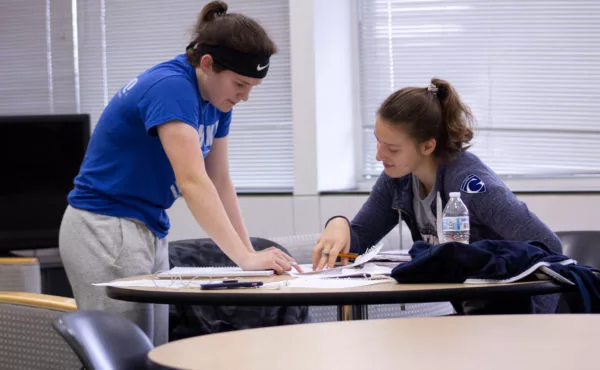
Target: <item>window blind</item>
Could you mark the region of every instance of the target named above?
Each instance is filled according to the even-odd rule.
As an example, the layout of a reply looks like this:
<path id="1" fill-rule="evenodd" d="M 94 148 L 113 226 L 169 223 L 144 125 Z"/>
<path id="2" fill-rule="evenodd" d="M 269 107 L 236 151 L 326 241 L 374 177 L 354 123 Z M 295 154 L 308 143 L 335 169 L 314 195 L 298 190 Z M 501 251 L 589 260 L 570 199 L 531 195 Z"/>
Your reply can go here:
<path id="1" fill-rule="evenodd" d="M 82 110 L 91 113 L 93 123 L 97 120 L 107 102 L 117 90 L 144 70 L 160 62 L 168 60 L 185 51 L 199 13 L 206 2 L 183 0 L 165 2 L 101 0 L 99 1 L 78 1 L 79 26 L 78 30 Z M 254 88 L 249 99 L 234 108 L 229 140 L 230 146 L 230 167 L 232 179 L 238 191 L 262 189 L 277 190 L 290 190 L 293 186 L 293 162 L 289 25 L 288 1 L 284 0 L 267 0 L 258 2 L 250 0 L 228 0 L 229 12 L 242 13 L 255 19 L 263 25 L 280 50 L 272 57 L 268 75 L 260 86 Z"/>
<path id="2" fill-rule="evenodd" d="M 362 117 L 363 157 L 362 173 L 364 178 L 377 177 L 383 168 L 375 159 L 376 146 L 373 131 L 376 110 L 386 97 L 394 91 L 407 86 L 427 86 L 433 76 L 445 79 L 454 85 L 463 99 L 472 109 L 477 121 L 472 151 L 500 175 L 557 177 L 600 173 L 600 105 L 596 94 L 600 83 L 600 2 L 595 0 L 577 1 L 556 0 L 550 1 L 521 0 L 489 1 L 464 0 L 428 1 L 390 0 L 359 0 L 359 40 Z"/>
<path id="3" fill-rule="evenodd" d="M 22 1 L 0 0 L 0 55 L 0 82 L 0 115 L 20 115 L 72 113 L 76 111 L 74 60 L 72 34 L 71 0 Z"/>

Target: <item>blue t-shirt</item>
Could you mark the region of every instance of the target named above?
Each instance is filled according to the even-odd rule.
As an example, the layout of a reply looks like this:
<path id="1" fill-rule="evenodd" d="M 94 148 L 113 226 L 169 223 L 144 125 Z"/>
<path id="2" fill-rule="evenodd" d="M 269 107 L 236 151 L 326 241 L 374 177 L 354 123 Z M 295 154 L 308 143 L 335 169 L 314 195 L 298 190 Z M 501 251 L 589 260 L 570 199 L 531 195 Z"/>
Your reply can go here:
<path id="1" fill-rule="evenodd" d="M 161 238 L 167 235 L 170 225 L 166 211 L 174 202 L 180 194 L 172 167 L 157 135 L 157 126 L 173 120 L 183 121 L 199 131 L 200 143 L 204 157 L 209 153 L 214 138 L 220 138 L 228 135 L 232 112 L 224 113 L 202 98 L 198 89 L 195 70 L 189 63 L 185 55 L 180 55 L 173 59 L 150 68 L 120 89 L 111 100 L 102 114 L 91 137 L 79 174 L 74 180 L 75 186 L 68 196 L 68 201 L 73 207 L 109 216 L 134 218 L 145 223 L 154 234 Z"/>

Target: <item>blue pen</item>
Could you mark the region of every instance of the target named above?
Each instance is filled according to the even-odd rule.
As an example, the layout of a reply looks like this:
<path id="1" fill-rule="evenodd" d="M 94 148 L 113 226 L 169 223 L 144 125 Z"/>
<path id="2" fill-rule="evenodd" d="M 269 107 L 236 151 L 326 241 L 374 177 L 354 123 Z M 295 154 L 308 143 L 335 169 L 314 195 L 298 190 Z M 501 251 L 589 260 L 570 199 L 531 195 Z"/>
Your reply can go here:
<path id="1" fill-rule="evenodd" d="M 263 282 L 259 281 L 245 282 L 239 282 L 236 280 L 227 280 L 220 283 L 215 283 L 201 284 L 200 287 L 203 290 L 227 289 L 241 288 L 245 288 L 258 287 L 263 285 Z"/>

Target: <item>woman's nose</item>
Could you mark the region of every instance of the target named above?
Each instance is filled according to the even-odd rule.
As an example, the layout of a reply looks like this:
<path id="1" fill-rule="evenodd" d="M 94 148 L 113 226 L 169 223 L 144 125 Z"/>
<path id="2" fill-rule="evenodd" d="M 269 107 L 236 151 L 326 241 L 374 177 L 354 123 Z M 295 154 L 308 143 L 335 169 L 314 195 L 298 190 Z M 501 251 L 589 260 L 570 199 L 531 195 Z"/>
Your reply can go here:
<path id="1" fill-rule="evenodd" d="M 379 161 L 383 161 L 383 156 L 382 156 L 379 143 L 377 145 L 376 156 L 376 160 Z"/>
<path id="2" fill-rule="evenodd" d="M 246 101 L 250 98 L 249 97 L 251 91 L 251 87 L 242 90 L 240 94 L 240 99 L 244 101 Z"/>

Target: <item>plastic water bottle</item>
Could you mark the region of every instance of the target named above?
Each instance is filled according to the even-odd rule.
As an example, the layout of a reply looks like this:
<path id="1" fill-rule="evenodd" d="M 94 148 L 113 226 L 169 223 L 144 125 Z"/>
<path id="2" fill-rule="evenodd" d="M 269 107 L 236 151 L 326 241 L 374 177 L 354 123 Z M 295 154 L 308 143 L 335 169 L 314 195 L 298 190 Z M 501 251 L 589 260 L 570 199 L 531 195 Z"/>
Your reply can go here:
<path id="1" fill-rule="evenodd" d="M 450 199 L 443 210 L 442 219 L 442 234 L 443 242 L 457 242 L 469 244 L 470 236 L 469 212 L 466 206 L 462 201 L 460 197 L 460 192 L 450 192 Z"/>

